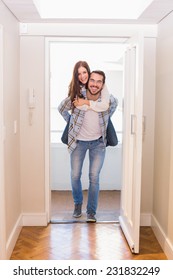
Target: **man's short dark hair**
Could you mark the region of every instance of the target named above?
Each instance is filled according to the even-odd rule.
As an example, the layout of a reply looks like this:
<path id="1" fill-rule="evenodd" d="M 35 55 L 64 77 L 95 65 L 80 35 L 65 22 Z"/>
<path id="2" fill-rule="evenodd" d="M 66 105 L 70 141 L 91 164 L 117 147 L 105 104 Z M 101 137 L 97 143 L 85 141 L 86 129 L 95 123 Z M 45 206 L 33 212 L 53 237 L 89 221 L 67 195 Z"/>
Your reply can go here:
<path id="1" fill-rule="evenodd" d="M 103 85 L 105 83 L 106 77 L 104 72 L 100 70 L 95 70 L 91 72 L 90 75 L 90 77 L 92 73 L 98 74 L 102 76 L 103 78 Z"/>

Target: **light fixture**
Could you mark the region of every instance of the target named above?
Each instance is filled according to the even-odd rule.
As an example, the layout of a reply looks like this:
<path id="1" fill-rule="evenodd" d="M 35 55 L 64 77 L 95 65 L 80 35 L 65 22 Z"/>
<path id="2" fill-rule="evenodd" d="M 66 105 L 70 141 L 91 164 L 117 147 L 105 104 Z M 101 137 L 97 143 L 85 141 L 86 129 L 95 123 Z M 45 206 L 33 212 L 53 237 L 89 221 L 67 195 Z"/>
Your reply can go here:
<path id="1" fill-rule="evenodd" d="M 41 18 L 58 19 L 117 19 L 137 19 L 143 12 L 154 0 L 88 0 L 84 2 L 80 0 L 32 0 L 37 9 L 39 13 Z"/>

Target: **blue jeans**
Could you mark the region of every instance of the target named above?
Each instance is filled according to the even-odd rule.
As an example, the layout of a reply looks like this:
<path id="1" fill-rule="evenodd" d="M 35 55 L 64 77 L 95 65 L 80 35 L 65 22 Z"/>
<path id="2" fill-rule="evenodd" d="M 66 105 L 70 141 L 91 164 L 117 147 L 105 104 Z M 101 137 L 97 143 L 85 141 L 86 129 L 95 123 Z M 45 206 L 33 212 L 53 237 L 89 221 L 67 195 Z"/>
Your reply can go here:
<path id="1" fill-rule="evenodd" d="M 83 202 L 83 196 L 81 180 L 82 170 L 83 164 L 87 150 L 89 150 L 89 185 L 88 194 L 87 213 L 90 214 L 96 214 L 97 204 L 98 204 L 99 186 L 99 177 L 101 169 L 102 168 L 105 156 L 105 151 L 106 149 L 104 144 L 102 138 L 99 139 L 91 141 L 82 141 L 78 140 L 77 142 L 77 146 L 71 155 L 71 176 L 72 192 L 75 205 L 76 204 L 82 204 Z"/>

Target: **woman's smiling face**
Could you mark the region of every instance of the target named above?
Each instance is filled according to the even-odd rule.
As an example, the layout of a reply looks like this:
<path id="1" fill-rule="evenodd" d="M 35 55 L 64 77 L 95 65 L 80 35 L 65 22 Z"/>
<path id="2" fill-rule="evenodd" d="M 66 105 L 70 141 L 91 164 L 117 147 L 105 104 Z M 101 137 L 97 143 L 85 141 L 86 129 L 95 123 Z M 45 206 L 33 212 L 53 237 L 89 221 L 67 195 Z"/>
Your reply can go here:
<path id="1" fill-rule="evenodd" d="M 84 85 L 87 83 L 89 76 L 87 69 L 85 67 L 81 66 L 80 68 L 79 66 L 78 73 L 78 78 L 80 82 Z"/>

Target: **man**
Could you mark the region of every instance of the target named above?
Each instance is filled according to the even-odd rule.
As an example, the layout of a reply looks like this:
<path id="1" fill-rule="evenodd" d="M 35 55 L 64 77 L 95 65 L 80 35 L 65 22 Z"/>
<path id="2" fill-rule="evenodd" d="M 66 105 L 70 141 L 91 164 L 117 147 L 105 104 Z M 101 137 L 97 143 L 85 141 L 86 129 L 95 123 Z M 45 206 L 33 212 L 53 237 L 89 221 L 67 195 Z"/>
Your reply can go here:
<path id="1" fill-rule="evenodd" d="M 108 109 L 100 113 L 90 109 L 86 110 L 80 110 L 76 107 L 80 104 L 76 98 L 73 102 L 69 97 L 62 101 L 58 108 L 60 112 L 66 121 L 70 118 L 70 122 L 68 136 L 68 147 L 71 159 L 71 176 L 72 192 L 75 206 L 73 215 L 76 219 L 82 215 L 82 210 L 83 196 L 81 180 L 82 168 L 87 150 L 89 151 L 89 186 L 88 191 L 87 214 L 87 222 L 96 222 L 96 216 L 95 218 L 98 203 L 99 187 L 99 175 L 104 162 L 106 147 L 106 131 L 108 120 L 112 115 L 116 109 L 118 103 L 117 99 L 110 95 L 110 104 Z M 101 99 L 101 92 L 105 83 L 105 75 L 103 71 L 98 70 L 91 72 L 88 83 L 88 87 L 86 91 L 86 99 L 99 102 Z M 72 112 L 70 117 L 69 110 L 73 111 Z"/>

